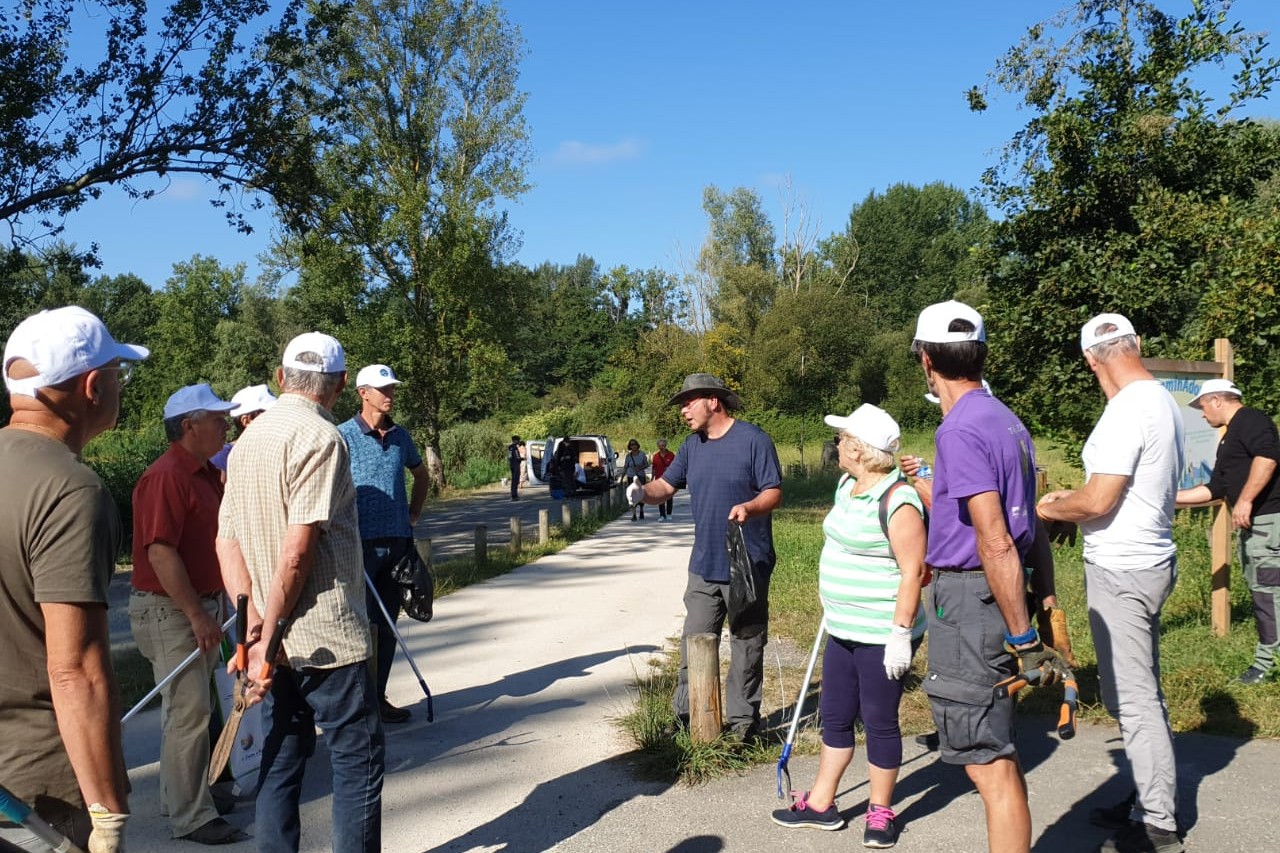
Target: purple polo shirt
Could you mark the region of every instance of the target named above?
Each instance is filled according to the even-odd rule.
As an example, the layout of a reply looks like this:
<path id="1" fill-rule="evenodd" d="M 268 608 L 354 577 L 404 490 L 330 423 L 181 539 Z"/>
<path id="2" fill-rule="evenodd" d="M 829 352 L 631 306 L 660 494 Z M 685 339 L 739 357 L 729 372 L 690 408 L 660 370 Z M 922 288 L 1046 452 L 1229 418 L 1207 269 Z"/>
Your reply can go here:
<path id="1" fill-rule="evenodd" d="M 936 434 L 936 458 L 926 560 L 929 565 L 942 568 L 981 569 L 976 540 L 966 499 L 985 492 L 999 492 L 1007 526 L 1021 555 L 1027 552 L 1034 538 L 1034 508 L 1036 497 L 1034 445 L 1024 425 L 1006 406 L 983 389 L 975 389 L 963 395 L 945 417 Z"/>

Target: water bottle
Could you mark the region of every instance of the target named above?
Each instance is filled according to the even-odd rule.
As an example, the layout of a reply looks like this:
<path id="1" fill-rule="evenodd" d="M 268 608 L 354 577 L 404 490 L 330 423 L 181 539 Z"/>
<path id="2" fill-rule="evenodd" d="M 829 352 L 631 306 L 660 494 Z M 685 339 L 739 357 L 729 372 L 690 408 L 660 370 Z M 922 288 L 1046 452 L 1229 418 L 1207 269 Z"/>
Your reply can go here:
<path id="1" fill-rule="evenodd" d="M 916 476 L 918 479 L 927 480 L 932 480 L 933 476 L 933 472 L 932 467 L 923 461 L 919 466 Z"/>

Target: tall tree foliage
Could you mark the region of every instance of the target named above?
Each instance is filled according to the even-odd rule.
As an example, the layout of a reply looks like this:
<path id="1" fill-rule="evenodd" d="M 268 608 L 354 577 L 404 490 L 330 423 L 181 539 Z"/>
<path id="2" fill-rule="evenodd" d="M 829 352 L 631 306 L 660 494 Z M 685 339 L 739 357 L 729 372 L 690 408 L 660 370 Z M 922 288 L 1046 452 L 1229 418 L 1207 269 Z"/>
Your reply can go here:
<path id="1" fill-rule="evenodd" d="M 713 288 L 709 304 L 712 320 L 723 327 L 722 334 L 742 340 L 749 339 L 776 296 L 780 284 L 775 252 L 775 232 L 756 191 L 741 187 L 726 193 L 712 185 L 703 190 L 703 207 L 709 219 L 709 232 L 699 255 L 698 266 Z"/>
<path id="2" fill-rule="evenodd" d="M 1177 340 L 1194 328 L 1205 284 L 1206 249 L 1223 235 L 1208 215 L 1219 200 L 1230 206 L 1248 201 L 1276 166 L 1278 150 L 1272 133 L 1240 116 L 1241 107 L 1269 92 L 1280 67 L 1261 38 L 1228 21 L 1229 1 L 1197 0 L 1184 18 L 1171 17 L 1147 0 L 1082 0 L 1053 19 L 1035 27 L 998 62 L 991 81 L 1018 96 L 1034 115 L 1007 147 L 1004 158 L 983 177 L 989 196 L 1006 213 L 989 256 L 992 369 L 997 387 L 1036 428 L 1083 433 L 1101 405 L 1078 351 L 1078 326 L 1099 310 L 1126 312 L 1143 334 L 1148 354 L 1174 354 Z M 1217 101 L 1197 85 L 1195 75 L 1207 65 L 1228 67 L 1232 73 L 1229 90 Z M 969 94 L 971 107 L 984 108 L 987 92 L 975 88 Z"/>
<path id="3" fill-rule="evenodd" d="M 338 141 L 325 147 L 319 163 L 320 185 L 303 203 L 321 222 L 308 239 L 313 242 L 335 241 L 351 252 L 368 306 L 376 306 L 383 316 L 374 322 L 385 350 L 400 354 L 398 367 L 414 390 L 400 402 L 406 419 L 421 426 L 431 450 L 438 454 L 440 430 L 462 411 L 470 389 L 490 383 L 502 360 L 495 357 L 496 326 L 512 319 L 497 267 L 514 243 L 505 216 L 497 212 L 496 201 L 517 197 L 526 190 L 527 131 L 522 113 L 525 96 L 517 89 L 517 66 L 523 46 L 519 35 L 495 3 L 472 0 L 355 0 L 342 28 L 338 61 L 310 63 L 303 78 L 314 100 L 343 102 Z M 439 474 L 438 455 L 427 460 Z"/>

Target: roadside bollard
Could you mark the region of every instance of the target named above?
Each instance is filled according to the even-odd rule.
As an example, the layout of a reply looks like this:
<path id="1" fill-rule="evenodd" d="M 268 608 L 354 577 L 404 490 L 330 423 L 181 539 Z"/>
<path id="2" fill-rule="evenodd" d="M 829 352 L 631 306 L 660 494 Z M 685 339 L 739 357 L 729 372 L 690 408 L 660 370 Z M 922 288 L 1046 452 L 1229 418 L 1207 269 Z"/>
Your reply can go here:
<path id="1" fill-rule="evenodd" d="M 477 565 L 484 565 L 487 561 L 487 525 L 480 524 L 475 527 L 475 561 Z"/>
<path id="2" fill-rule="evenodd" d="M 429 570 L 432 569 L 432 547 L 430 538 L 414 539 L 414 544 L 420 558 L 423 563 Z"/>
<path id="3" fill-rule="evenodd" d="M 688 656 L 688 679 L 690 722 L 690 732 L 693 742 L 708 743 L 717 739 L 722 731 L 722 711 L 721 707 L 719 649 L 720 638 L 719 634 L 703 633 L 686 636 L 686 652 Z"/>
<path id="4" fill-rule="evenodd" d="M 549 510 L 545 509 L 540 509 L 538 515 L 538 544 L 545 545 L 549 540 Z"/>
<path id="5" fill-rule="evenodd" d="M 510 529 L 510 550 L 513 555 L 518 555 L 522 549 L 522 518 L 513 516 L 509 519 Z"/>
<path id="6" fill-rule="evenodd" d="M 583 498 L 580 503 L 580 517 L 585 519 L 591 516 L 591 498 Z"/>
<path id="7" fill-rule="evenodd" d="M 567 531 L 572 522 L 572 512 L 570 503 L 566 502 L 561 505 L 562 523 L 562 529 Z"/>

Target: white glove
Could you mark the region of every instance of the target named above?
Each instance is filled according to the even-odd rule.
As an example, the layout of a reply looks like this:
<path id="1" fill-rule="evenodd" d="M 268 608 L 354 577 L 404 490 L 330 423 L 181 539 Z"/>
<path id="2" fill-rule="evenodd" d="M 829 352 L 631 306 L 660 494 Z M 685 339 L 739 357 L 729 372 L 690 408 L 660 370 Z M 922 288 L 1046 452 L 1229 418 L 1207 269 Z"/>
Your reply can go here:
<path id="1" fill-rule="evenodd" d="M 633 481 L 626 489 L 626 496 L 630 505 L 634 506 L 643 503 L 644 495 L 644 487 Z"/>
<path id="2" fill-rule="evenodd" d="M 92 823 L 92 831 L 88 842 L 87 853 L 125 853 L 124 831 L 129 815 L 111 813 L 102 804 L 95 803 L 89 807 L 89 813 Z"/>
<path id="3" fill-rule="evenodd" d="M 897 680 L 903 677 L 910 668 L 912 656 L 912 629 L 900 626 L 894 625 L 884 651 L 884 665 L 887 677 L 893 680 Z"/>

